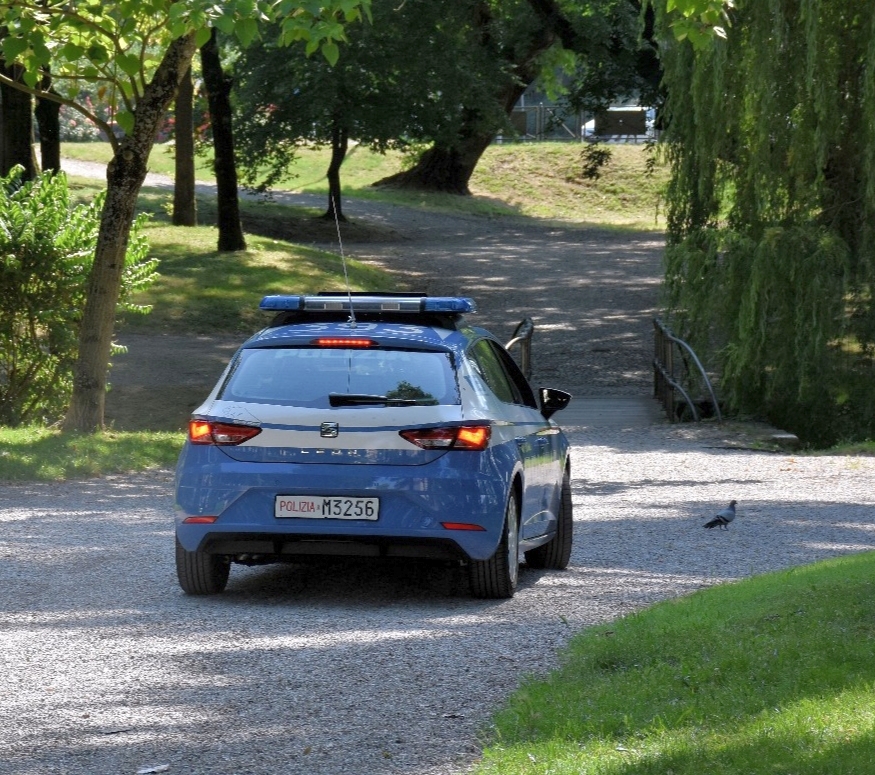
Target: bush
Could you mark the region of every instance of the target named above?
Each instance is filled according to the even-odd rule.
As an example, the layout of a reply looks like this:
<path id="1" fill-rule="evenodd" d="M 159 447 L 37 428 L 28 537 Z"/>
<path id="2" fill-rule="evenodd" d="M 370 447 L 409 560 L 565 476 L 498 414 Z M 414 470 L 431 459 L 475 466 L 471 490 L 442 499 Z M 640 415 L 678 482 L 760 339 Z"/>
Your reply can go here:
<path id="1" fill-rule="evenodd" d="M 22 168 L 16 168 L 5 178 L 0 179 L 0 309 L 4 310 L 0 320 L 0 424 L 12 426 L 34 421 L 51 422 L 61 417 L 68 404 L 72 388 L 72 370 L 77 356 L 80 321 L 98 232 L 103 196 L 99 196 L 90 204 L 71 208 L 66 176 L 46 173 L 31 182 L 22 181 Z M 148 311 L 129 302 L 131 294 L 155 280 L 157 260 L 145 258 L 149 247 L 141 232 L 143 216 L 136 220 L 129 241 L 119 309 Z"/>
<path id="2" fill-rule="evenodd" d="M 77 111 L 67 106 L 61 106 L 59 117 L 59 123 L 60 141 L 65 142 L 95 142 L 105 138 L 96 124 Z M 93 106 L 90 99 L 86 97 L 86 105 L 93 110 Z"/>

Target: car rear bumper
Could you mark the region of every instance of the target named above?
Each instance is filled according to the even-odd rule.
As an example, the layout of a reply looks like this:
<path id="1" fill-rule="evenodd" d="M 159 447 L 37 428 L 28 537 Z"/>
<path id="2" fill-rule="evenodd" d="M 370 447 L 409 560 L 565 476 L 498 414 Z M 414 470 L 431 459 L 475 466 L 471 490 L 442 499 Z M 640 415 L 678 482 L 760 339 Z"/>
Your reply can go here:
<path id="1" fill-rule="evenodd" d="M 316 554 L 487 559 L 494 553 L 500 539 L 513 466 L 502 465 L 490 454 L 461 453 L 445 455 L 429 465 L 412 467 L 361 465 L 339 467 L 324 465 L 241 463 L 210 455 L 196 467 L 189 461 L 177 471 L 176 524 L 178 540 L 187 551 L 202 551 L 215 554 L 290 557 Z M 378 497 L 381 503 L 378 520 L 276 517 L 274 507 L 277 495 Z M 212 523 L 190 523 L 187 518 L 216 517 Z"/>
<path id="2" fill-rule="evenodd" d="M 469 556 L 458 543 L 450 539 L 418 539 L 406 537 L 387 537 L 346 535 L 330 536 L 305 534 L 237 533 L 219 532 L 203 535 L 197 550 L 211 554 L 231 556 L 237 562 L 254 565 L 276 561 L 300 559 L 315 556 L 392 557 L 461 561 L 467 560 Z"/>

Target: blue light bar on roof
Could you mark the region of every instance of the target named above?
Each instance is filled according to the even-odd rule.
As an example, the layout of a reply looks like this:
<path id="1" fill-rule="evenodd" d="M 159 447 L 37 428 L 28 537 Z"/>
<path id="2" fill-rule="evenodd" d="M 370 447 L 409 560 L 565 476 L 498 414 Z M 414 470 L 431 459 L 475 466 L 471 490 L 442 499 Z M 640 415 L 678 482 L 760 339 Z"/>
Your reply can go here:
<path id="1" fill-rule="evenodd" d="M 297 310 L 301 309 L 304 297 L 300 296 L 276 295 L 264 296 L 260 303 L 259 308 L 266 311 L 274 311 Z"/>
<path id="2" fill-rule="evenodd" d="M 473 299 L 462 297 L 435 297 L 360 295 L 353 295 L 351 299 L 352 309 L 361 312 L 394 312 L 412 314 L 422 313 L 441 314 L 463 314 L 477 311 Z M 267 311 L 300 311 L 305 312 L 350 311 L 350 297 L 344 294 L 312 296 L 284 295 L 265 296 L 260 303 L 260 309 Z"/>
<path id="3" fill-rule="evenodd" d="M 422 299 L 422 311 L 436 313 L 471 313 L 476 311 L 476 305 L 472 299 L 464 297 L 426 297 Z"/>

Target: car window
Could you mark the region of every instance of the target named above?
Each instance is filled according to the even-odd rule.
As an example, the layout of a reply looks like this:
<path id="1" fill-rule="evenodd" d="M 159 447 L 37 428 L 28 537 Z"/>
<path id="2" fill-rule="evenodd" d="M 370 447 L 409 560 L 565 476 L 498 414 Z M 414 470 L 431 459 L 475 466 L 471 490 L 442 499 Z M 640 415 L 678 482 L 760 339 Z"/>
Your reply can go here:
<path id="1" fill-rule="evenodd" d="M 369 350 L 334 348 L 271 348 L 243 350 L 219 394 L 220 400 L 311 407 L 329 407 L 329 394 L 367 394 L 399 399 L 412 399 L 421 405 L 458 404 L 460 400 L 449 353 L 441 352 L 373 349 Z"/>
<path id="2" fill-rule="evenodd" d="M 480 339 L 469 349 L 468 354 L 478 373 L 485 383 L 500 400 L 506 403 L 518 404 L 533 407 L 537 406 L 530 387 L 515 363 L 496 343 L 486 339 Z"/>

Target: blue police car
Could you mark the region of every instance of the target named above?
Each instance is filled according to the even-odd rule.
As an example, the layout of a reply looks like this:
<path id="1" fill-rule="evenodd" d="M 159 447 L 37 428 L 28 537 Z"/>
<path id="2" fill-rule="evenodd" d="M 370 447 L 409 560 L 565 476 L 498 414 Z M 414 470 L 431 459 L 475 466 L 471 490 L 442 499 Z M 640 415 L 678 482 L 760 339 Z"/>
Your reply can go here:
<path id="1" fill-rule="evenodd" d="M 256 565 L 326 555 L 431 558 L 458 561 L 467 566 L 472 594 L 486 598 L 509 598 L 515 593 L 521 558 L 535 568 L 565 569 L 570 559 L 573 524 L 568 440 L 551 416 L 570 402 L 569 394 L 545 387 L 535 392 L 511 356 L 493 335 L 464 321 L 475 305 L 468 298 L 400 294 L 336 294 L 308 296 L 267 296 L 260 307 L 275 314 L 270 324 L 241 345 L 206 401 L 193 413 L 176 472 L 176 561 L 179 583 L 187 594 L 215 594 L 226 588 L 231 564 Z"/>

